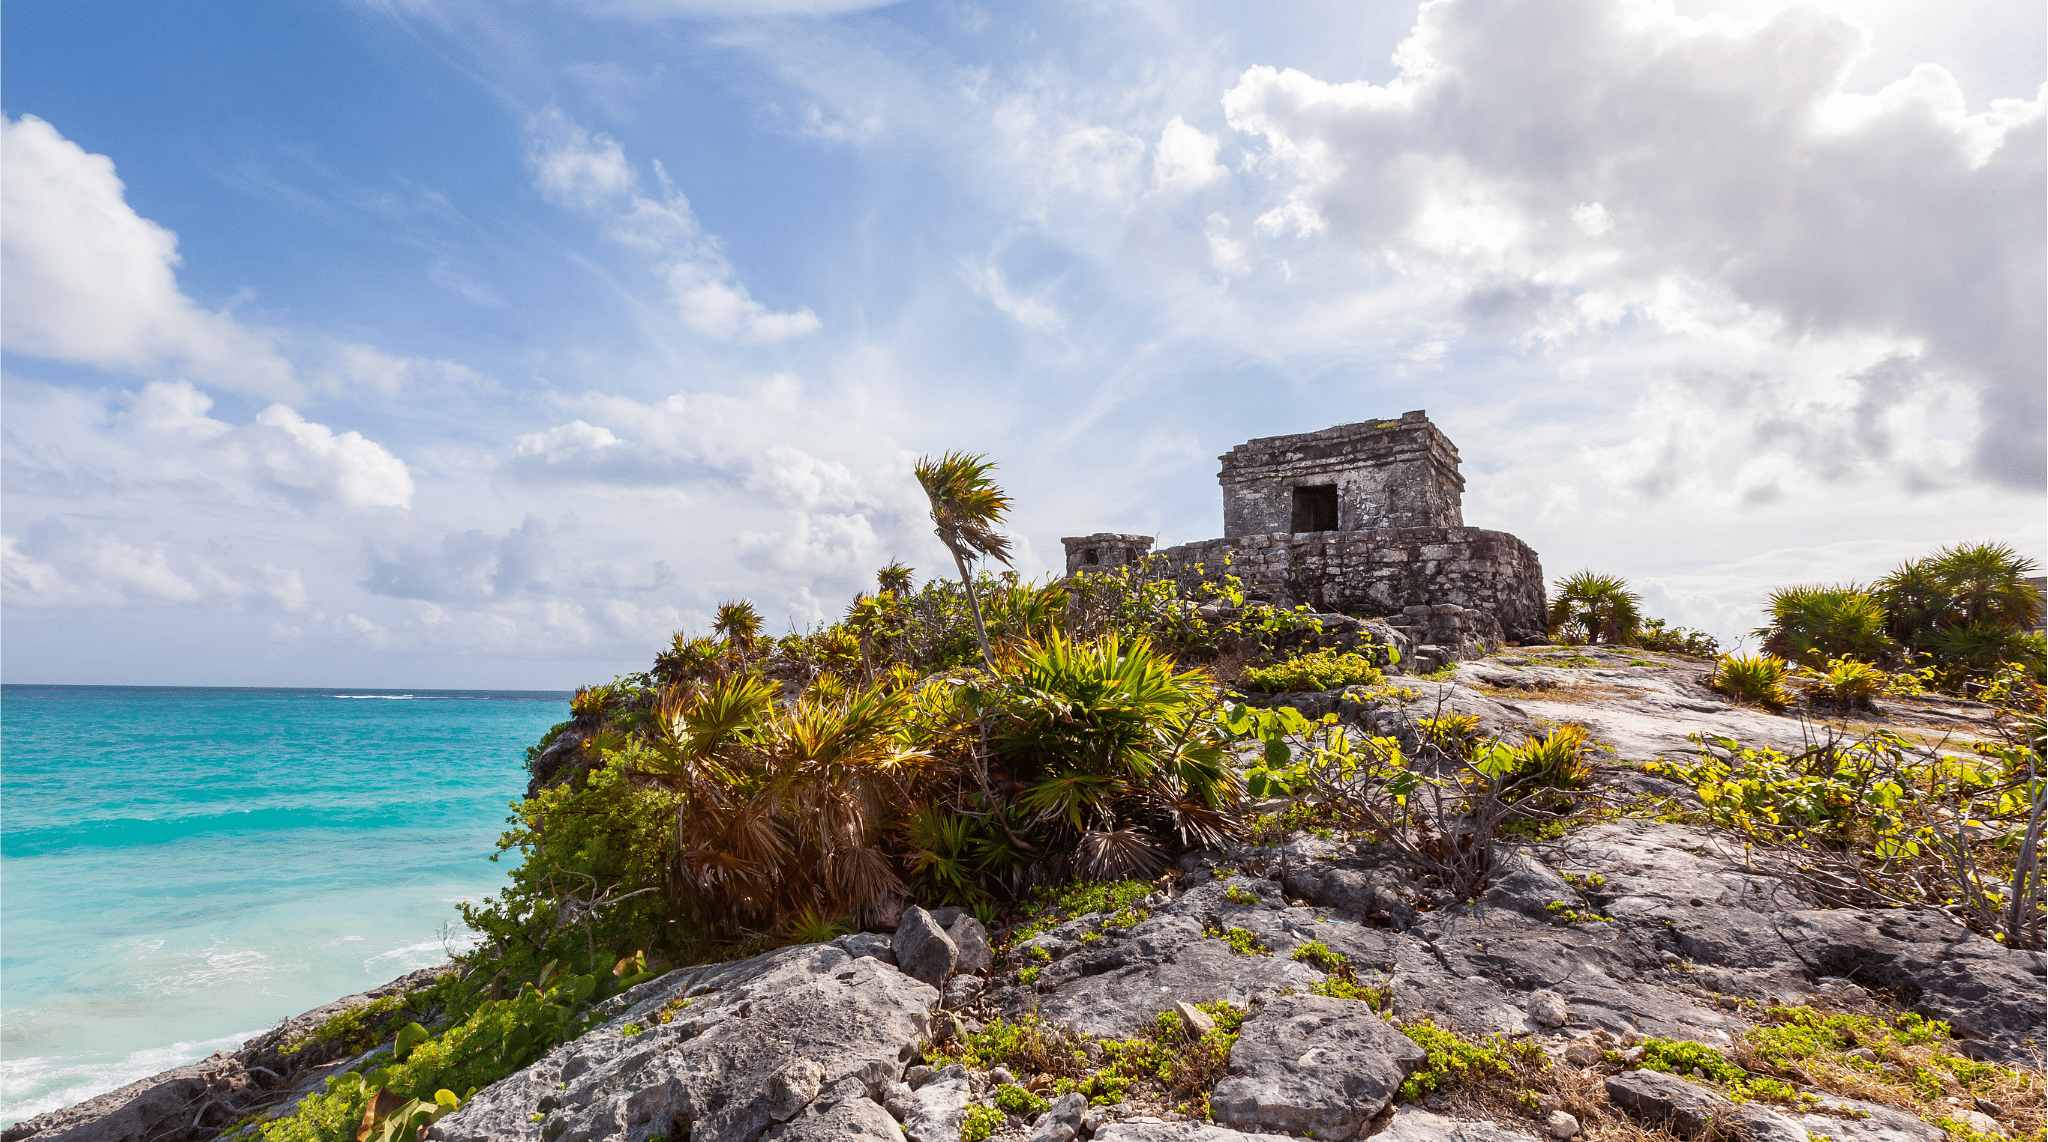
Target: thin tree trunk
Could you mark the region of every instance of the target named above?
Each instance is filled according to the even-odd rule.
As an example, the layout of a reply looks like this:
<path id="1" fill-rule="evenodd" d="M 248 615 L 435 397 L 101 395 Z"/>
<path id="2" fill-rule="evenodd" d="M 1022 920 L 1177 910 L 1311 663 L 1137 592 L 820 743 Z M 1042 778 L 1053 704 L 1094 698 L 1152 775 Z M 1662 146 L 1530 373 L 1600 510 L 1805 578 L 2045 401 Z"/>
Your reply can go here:
<path id="1" fill-rule="evenodd" d="M 991 649 L 978 600 L 978 596 L 974 587 L 964 559 L 959 551 L 948 544 L 951 553 L 962 576 L 962 583 L 968 597 L 976 628 L 977 644 L 992 675 L 995 671 Z"/>
<path id="2" fill-rule="evenodd" d="M 962 583 L 970 603 L 970 608 L 975 622 L 977 642 L 991 676 L 995 674 L 993 658 L 976 592 L 962 554 L 949 541 L 948 546 L 962 577 Z M 991 798 L 988 774 L 988 749 L 985 713 L 977 704 L 977 724 L 979 743 L 976 758 L 977 775 L 985 803 Z M 942 541 L 946 537 L 941 533 Z"/>

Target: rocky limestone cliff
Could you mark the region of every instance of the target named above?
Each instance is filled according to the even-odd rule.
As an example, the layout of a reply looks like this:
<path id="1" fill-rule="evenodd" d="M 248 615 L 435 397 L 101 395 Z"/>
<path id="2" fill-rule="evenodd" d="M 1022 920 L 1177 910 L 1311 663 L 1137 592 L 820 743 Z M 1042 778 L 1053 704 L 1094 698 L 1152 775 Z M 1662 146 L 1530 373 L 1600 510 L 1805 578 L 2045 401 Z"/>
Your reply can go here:
<path id="1" fill-rule="evenodd" d="M 1518 1142 L 1612 1131 L 1541 1100 L 1514 1114 L 1452 1095 L 1403 1101 L 1396 1093 L 1425 1053 L 1403 1029 L 1424 1020 L 1466 1036 L 1532 1043 L 1573 1077 L 1580 1104 L 1665 1138 L 1719 1131 L 1777 1142 L 1937 1142 L 1945 1131 L 1897 1108 L 1830 1094 L 1796 1105 L 1735 1104 L 1687 1077 L 1637 1068 L 1650 1037 L 1728 1048 L 1780 1005 L 1874 1014 L 1913 1011 L 1948 1023 L 1969 1057 L 2035 1070 L 2034 1110 L 1956 1099 L 1947 1116 L 1988 1139 L 2037 1121 L 2048 963 L 1971 933 L 1941 910 L 1832 907 L 1724 834 L 1697 827 L 1626 817 L 1587 825 L 1553 842 L 1506 850 L 1480 899 L 1453 899 L 1393 853 L 1333 836 L 1191 853 L 1129 914 L 1080 914 L 1009 946 L 956 909 L 909 909 L 895 930 L 671 972 L 601 1004 L 602 1025 L 489 1088 L 430 1128 L 434 1140 L 742 1142 L 872 1138 L 956 1142 L 972 1108 L 987 1104 L 996 1085 L 1034 1077 L 927 1063 L 935 1045 L 990 1023 L 1038 1018 L 1100 1041 L 1141 1033 L 1168 1013 L 1222 1000 L 1247 1013 L 1208 1101 L 1213 1122 L 1186 1121 L 1178 1107 L 1136 1098 L 1100 1107 L 1044 1089 L 1045 1111 L 999 1118 L 990 1137 L 1035 1142 L 1229 1142 L 1255 1136 Z M 1402 679 L 1418 692 L 1405 706 L 1334 691 L 1269 699 L 1399 734 L 1414 716 L 1452 709 L 1478 714 L 1487 732 L 1509 734 L 1566 719 L 1587 726 L 1604 746 L 1600 780 L 1615 788 L 1683 795 L 1636 764 L 1686 752 L 1696 731 L 1797 748 L 1817 730 L 1807 722 L 1732 706 L 1702 685 L 1703 662 L 1640 652 L 1531 647 L 1463 663 L 1449 679 Z M 339 1009 L 331 1004 L 225 1055 L 9 1128 L 5 1142 L 212 1139 L 251 1108 L 278 1110 L 357 1058 L 281 1057 L 276 1048 Z M 1982 731 L 1988 715 L 1975 704 L 1937 698 L 1882 702 L 1858 720 L 1926 734 Z M 1312 941 L 1344 957 L 1378 1002 L 1314 995 L 1328 965 L 1290 954 Z"/>

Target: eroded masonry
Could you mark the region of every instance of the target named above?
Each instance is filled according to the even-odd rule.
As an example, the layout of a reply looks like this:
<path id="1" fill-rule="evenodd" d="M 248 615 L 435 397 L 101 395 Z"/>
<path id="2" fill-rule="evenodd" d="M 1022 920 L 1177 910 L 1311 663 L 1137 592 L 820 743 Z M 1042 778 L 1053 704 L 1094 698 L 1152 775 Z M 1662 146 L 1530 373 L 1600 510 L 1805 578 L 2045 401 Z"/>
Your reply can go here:
<path id="1" fill-rule="evenodd" d="M 1285 606 L 1307 604 L 1318 611 L 1388 618 L 1399 625 L 1428 627 L 1427 641 L 1445 643 L 1540 639 L 1546 627 L 1543 576 L 1537 552 L 1509 533 L 1463 526 L 1461 462 L 1455 445 L 1418 410 L 1394 420 L 1361 422 L 1315 432 L 1250 440 L 1220 457 L 1225 537 L 1158 551 L 1149 569 L 1191 585 L 1235 573 L 1251 595 Z M 1150 536 L 1101 533 L 1063 539 L 1068 573 L 1077 575 L 1142 563 L 1152 556 Z"/>

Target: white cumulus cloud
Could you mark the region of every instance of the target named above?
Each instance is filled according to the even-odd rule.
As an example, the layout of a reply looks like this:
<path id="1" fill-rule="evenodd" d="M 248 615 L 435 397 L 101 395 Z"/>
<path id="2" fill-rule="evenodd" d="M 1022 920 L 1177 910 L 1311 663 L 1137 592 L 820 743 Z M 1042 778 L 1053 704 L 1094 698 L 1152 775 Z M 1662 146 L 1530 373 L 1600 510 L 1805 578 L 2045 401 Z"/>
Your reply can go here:
<path id="1" fill-rule="evenodd" d="M 110 158 L 88 153 L 41 118 L 27 115 L 0 121 L 0 269 L 0 305 L 4 305 L 4 345 L 10 352 L 144 374 L 178 369 L 236 390 L 289 399 L 301 389 L 269 335 L 245 327 L 227 314 L 206 309 L 181 292 L 174 272 L 180 261 L 177 235 L 133 211 Z"/>

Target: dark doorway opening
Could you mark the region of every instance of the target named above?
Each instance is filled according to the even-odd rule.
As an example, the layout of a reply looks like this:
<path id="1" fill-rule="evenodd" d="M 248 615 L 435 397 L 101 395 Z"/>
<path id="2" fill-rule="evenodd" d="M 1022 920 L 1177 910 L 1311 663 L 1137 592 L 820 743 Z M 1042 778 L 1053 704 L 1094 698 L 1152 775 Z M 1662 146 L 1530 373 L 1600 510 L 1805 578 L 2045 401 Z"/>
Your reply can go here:
<path id="1" fill-rule="evenodd" d="M 1293 490 L 1292 531 L 1297 532 L 1310 532 L 1333 531 L 1338 529 L 1338 498 L 1336 485 L 1297 487 Z"/>
<path id="2" fill-rule="evenodd" d="M 1084 551 L 1084 563 L 1088 565 L 1099 565 L 1100 562 L 1098 549 L 1094 548 L 1086 548 Z"/>

